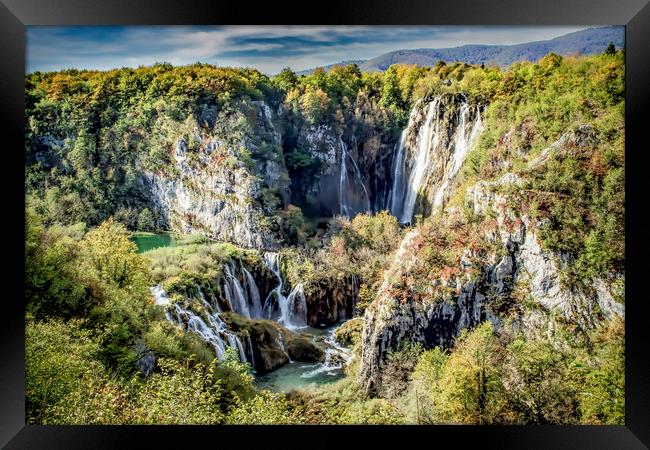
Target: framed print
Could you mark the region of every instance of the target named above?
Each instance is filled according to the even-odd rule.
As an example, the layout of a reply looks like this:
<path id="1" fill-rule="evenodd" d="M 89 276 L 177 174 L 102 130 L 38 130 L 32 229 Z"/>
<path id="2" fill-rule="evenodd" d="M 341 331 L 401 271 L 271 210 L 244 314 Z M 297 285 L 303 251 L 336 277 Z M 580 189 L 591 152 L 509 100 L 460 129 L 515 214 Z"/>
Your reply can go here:
<path id="1" fill-rule="evenodd" d="M 648 73 L 647 50 L 650 8 L 645 2 L 509 2 L 393 5 L 388 2 L 322 5 L 323 12 L 307 15 L 304 8 L 141 1 L 134 4 L 2 0 L 2 116 L 7 127 L 5 189 L 13 209 L 7 211 L 7 240 L 16 255 L 7 256 L 0 442 L 8 448 L 116 448 L 142 438 L 172 448 L 199 436 L 207 442 L 263 443 L 291 435 L 289 445 L 333 446 L 357 437 L 367 444 L 448 439 L 499 448 L 648 448 L 648 382 L 641 267 L 644 125 Z"/>

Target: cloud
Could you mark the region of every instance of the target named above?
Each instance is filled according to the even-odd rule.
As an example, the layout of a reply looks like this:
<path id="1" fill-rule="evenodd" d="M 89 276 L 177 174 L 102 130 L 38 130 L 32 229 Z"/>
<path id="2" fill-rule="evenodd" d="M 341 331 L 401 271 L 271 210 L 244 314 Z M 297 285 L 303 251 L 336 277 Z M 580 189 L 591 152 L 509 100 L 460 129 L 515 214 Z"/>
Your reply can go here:
<path id="1" fill-rule="evenodd" d="M 299 70 L 346 60 L 367 59 L 398 49 L 455 47 L 467 44 L 511 44 L 548 39 L 584 28 L 579 26 L 559 27 L 421 26 L 141 26 L 99 27 L 56 27 L 30 26 L 27 35 L 27 72 L 72 68 L 105 70 L 117 67 L 148 65 L 164 61 L 179 65 L 202 62 L 225 66 L 241 66 L 254 67 L 272 75 L 287 66 Z"/>

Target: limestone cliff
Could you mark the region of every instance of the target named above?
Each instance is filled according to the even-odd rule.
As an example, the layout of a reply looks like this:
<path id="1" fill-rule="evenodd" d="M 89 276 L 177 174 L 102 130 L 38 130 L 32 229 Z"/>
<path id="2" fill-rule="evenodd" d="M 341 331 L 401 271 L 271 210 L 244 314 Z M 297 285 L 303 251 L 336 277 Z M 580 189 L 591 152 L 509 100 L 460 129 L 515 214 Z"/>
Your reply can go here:
<path id="1" fill-rule="evenodd" d="M 281 134 L 276 128 L 277 115 L 263 102 L 243 102 L 235 109 L 218 113 L 212 131 L 206 132 L 197 126 L 192 135 L 177 139 L 173 155 L 173 166 L 163 173 L 144 172 L 144 176 L 154 204 L 172 230 L 184 233 L 199 231 L 216 240 L 227 241 L 246 247 L 271 249 L 278 246 L 278 240 L 268 220 L 275 211 L 266 207 L 263 199 L 264 190 L 271 190 L 284 199 L 289 199 L 289 181 L 281 149 Z"/>
<path id="2" fill-rule="evenodd" d="M 551 312 L 582 327 L 591 327 L 600 317 L 624 316 L 624 306 L 614 299 L 604 280 L 595 279 L 588 282 L 585 289 L 567 289 L 560 281 L 560 272 L 564 266 L 572 263 L 569 255 L 551 253 L 543 249 L 535 232 L 541 224 L 532 220 L 525 211 L 515 209 L 508 200 L 507 188 L 525 189 L 525 181 L 515 174 L 507 173 L 494 182 L 482 181 L 466 190 L 466 203 L 476 216 L 485 216 L 493 212 L 496 216 L 496 225 L 485 229 L 483 238 L 494 243 L 498 250 L 482 260 L 480 267 L 473 267 L 468 258 L 461 258 L 461 276 L 440 279 L 441 295 L 430 295 L 422 301 L 395 298 L 397 275 L 408 273 L 420 250 L 418 242 L 420 230 L 416 228 L 405 237 L 390 269 L 386 272 L 384 281 L 375 300 L 365 312 L 362 338 L 362 358 L 359 379 L 368 394 L 381 392 L 381 369 L 386 352 L 403 339 L 421 342 L 428 348 L 436 346 L 450 349 L 456 336 L 464 329 L 471 328 L 488 319 L 498 327 L 502 321 L 498 300 L 506 298 L 514 290 L 522 286 L 539 310 Z M 524 327 L 539 327 L 537 311 L 521 310 L 513 318 Z M 555 147 L 565 145 L 569 140 L 573 146 L 580 133 L 564 135 Z M 448 207 L 444 215 L 453 215 L 454 211 Z M 478 278 L 470 273 L 472 269 L 478 269 Z"/>

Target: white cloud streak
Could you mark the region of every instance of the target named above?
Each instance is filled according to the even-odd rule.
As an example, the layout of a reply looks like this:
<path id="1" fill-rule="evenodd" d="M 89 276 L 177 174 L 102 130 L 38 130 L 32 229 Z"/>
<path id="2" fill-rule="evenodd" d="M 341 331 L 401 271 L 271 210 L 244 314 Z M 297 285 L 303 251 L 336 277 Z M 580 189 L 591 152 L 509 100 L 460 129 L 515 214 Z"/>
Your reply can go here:
<path id="1" fill-rule="evenodd" d="M 176 65 L 191 64 L 199 61 L 224 66 L 244 66 L 257 68 L 263 72 L 272 74 L 287 66 L 300 70 L 350 59 L 369 59 L 387 52 L 401 49 L 454 47 L 469 44 L 485 44 L 504 45 L 549 39 L 585 28 L 580 26 L 565 27 L 457 27 L 315 26 L 231 26 L 225 27 L 140 26 L 136 27 L 29 27 L 27 45 L 27 72 L 55 70 L 70 68 L 106 70 L 117 67 L 134 67 L 165 61 Z"/>

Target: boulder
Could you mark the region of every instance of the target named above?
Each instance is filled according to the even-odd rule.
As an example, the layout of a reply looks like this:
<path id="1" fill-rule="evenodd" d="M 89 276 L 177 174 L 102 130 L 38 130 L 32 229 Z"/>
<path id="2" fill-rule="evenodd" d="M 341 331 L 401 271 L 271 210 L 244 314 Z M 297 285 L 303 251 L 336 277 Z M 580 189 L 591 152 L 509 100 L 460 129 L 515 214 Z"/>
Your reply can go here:
<path id="1" fill-rule="evenodd" d="M 273 370 L 285 364 L 291 360 L 307 362 L 320 362 L 325 360 L 325 353 L 321 345 L 317 344 L 312 337 L 306 334 L 293 332 L 270 320 L 258 320 L 248 319 L 238 314 L 230 312 L 225 312 L 220 316 L 229 329 L 238 335 L 246 347 L 246 343 L 250 342 L 248 353 L 253 352 L 248 357 L 256 372 L 262 374 Z"/>

